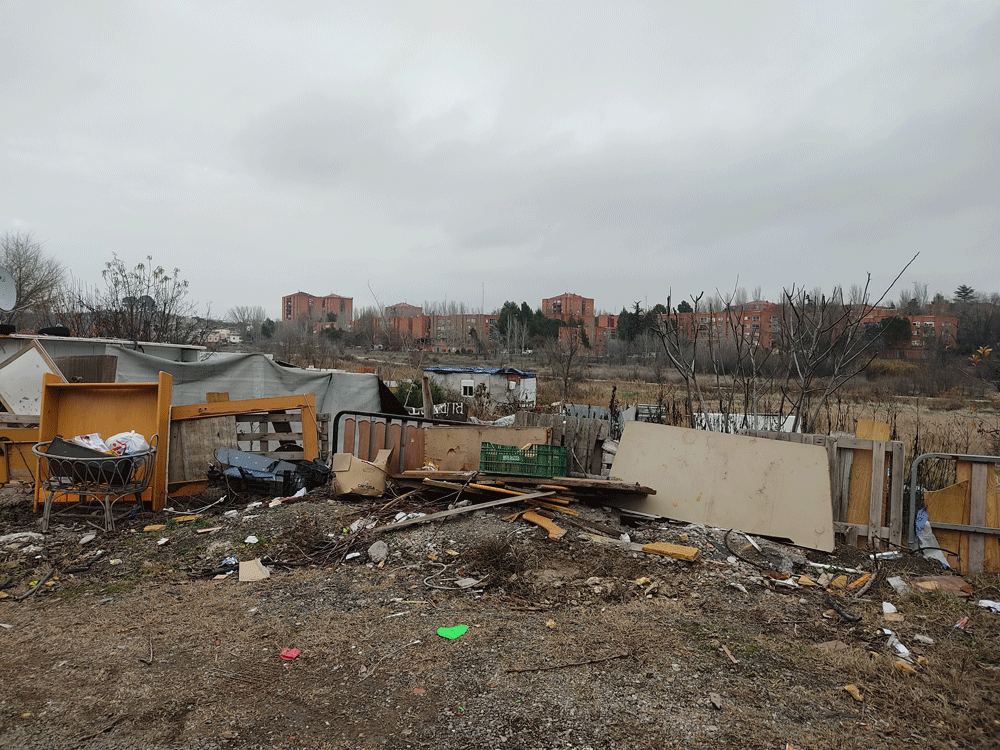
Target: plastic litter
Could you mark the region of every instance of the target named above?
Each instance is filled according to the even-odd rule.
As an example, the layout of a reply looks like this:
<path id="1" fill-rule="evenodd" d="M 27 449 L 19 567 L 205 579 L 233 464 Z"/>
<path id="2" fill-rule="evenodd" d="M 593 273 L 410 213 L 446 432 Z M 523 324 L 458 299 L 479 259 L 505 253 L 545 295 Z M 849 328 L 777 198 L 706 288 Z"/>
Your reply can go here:
<path id="1" fill-rule="evenodd" d="M 438 628 L 437 633 L 440 636 L 447 639 L 454 640 L 462 636 L 468 629 L 468 625 L 464 624 L 460 624 L 452 627 L 442 627 Z"/>

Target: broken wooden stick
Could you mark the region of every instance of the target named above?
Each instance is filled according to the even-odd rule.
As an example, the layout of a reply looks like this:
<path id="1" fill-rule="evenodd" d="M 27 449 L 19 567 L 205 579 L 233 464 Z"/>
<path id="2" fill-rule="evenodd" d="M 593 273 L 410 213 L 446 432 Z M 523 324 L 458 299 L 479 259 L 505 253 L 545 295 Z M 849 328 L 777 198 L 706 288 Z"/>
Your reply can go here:
<path id="1" fill-rule="evenodd" d="M 698 557 L 700 553 L 699 549 L 692 547 L 662 542 L 656 542 L 654 543 L 646 544 L 642 546 L 642 551 L 648 553 L 666 556 L 690 562 L 694 562 Z"/>
<path id="2" fill-rule="evenodd" d="M 23 594 L 15 598 L 14 601 L 21 601 L 31 596 L 44 586 L 45 583 L 52 577 L 55 572 L 55 568 L 51 568 L 42 579 L 40 579 L 36 585 Z"/>
<path id="3" fill-rule="evenodd" d="M 413 525 L 438 520 L 452 516 L 506 504 L 511 504 L 516 502 L 549 496 L 552 493 L 545 492 L 541 493 L 532 493 L 528 495 L 510 496 L 487 502 L 474 504 L 430 514 L 383 526 L 374 528 L 372 533 L 379 533 L 388 532 Z"/>
<path id="4" fill-rule="evenodd" d="M 629 656 L 630 652 L 626 652 L 605 657 L 593 659 L 584 661 L 567 663 L 556 665 L 540 667 L 506 669 L 505 672 L 510 673 L 517 673 L 545 671 L 599 663 Z"/>
<path id="5" fill-rule="evenodd" d="M 529 510 L 522 515 L 523 519 L 539 526 L 548 532 L 549 540 L 558 541 L 565 535 L 566 531 L 554 523 L 537 512 Z"/>

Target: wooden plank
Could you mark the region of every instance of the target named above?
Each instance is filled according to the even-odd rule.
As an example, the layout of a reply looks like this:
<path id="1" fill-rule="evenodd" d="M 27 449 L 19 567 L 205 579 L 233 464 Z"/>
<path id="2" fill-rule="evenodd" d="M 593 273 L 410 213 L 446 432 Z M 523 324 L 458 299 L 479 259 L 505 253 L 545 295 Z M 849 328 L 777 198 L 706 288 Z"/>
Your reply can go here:
<path id="1" fill-rule="evenodd" d="M 839 438 L 836 444 L 838 449 L 839 471 L 839 496 L 837 505 L 838 509 L 835 515 L 836 520 L 846 521 L 848 512 L 850 496 L 850 479 L 853 467 L 854 449 L 848 448 L 842 448 Z"/>
<path id="2" fill-rule="evenodd" d="M 206 395 L 206 403 L 212 403 L 227 402 L 230 400 L 228 392 L 208 392 Z"/>
<path id="3" fill-rule="evenodd" d="M 529 505 L 546 509 L 551 511 L 558 512 L 574 516 L 578 516 L 579 512 L 561 505 L 542 501 L 539 501 L 528 501 Z"/>
<path id="4" fill-rule="evenodd" d="M 880 536 L 879 531 L 883 524 L 886 470 L 885 469 L 885 446 L 884 442 L 876 440 L 873 444 L 871 459 L 872 463 L 870 485 L 869 516 L 869 541 L 876 548 L 883 546 L 883 541 Z"/>
<path id="5" fill-rule="evenodd" d="M 303 439 L 303 433 L 299 432 L 289 432 L 266 430 L 253 430 L 239 433 L 241 441 L 245 442 L 278 443 L 285 443 L 299 441 Z M 196 420 L 184 420 L 187 422 L 192 422 Z"/>
<path id="6" fill-rule="evenodd" d="M 831 504 L 834 520 L 839 520 L 839 503 L 841 484 L 841 477 L 838 465 L 838 456 L 835 441 L 830 441 L 827 446 L 827 456 L 830 469 L 831 499 Z"/>
<path id="7" fill-rule="evenodd" d="M 355 442 L 356 420 L 352 417 L 344 419 L 343 442 L 341 446 L 335 446 L 335 451 L 340 452 L 353 454 L 355 450 Z"/>
<path id="8" fill-rule="evenodd" d="M 535 498 L 545 497 L 553 493 L 533 493 L 529 495 L 514 497 L 506 497 L 495 500 L 470 505 L 430 514 L 373 529 L 373 533 L 379 533 L 388 532 L 418 524 L 435 521 L 485 508 L 495 507 Z"/>
<path id="9" fill-rule="evenodd" d="M 384 420 L 380 419 L 374 422 L 373 427 L 372 441 L 373 445 L 373 454 L 376 455 L 378 451 L 386 447 L 392 447 L 386 445 L 387 426 Z"/>
<path id="10" fill-rule="evenodd" d="M 548 539 L 555 541 L 559 540 L 565 535 L 566 530 L 560 527 L 552 521 L 539 514 L 532 511 L 527 511 L 521 515 L 523 520 L 530 522 L 542 528 L 548 532 Z"/>
<path id="11" fill-rule="evenodd" d="M 358 422 L 358 446 L 355 456 L 363 460 L 370 461 L 373 456 L 371 449 L 371 431 L 372 425 L 370 419 L 365 419 Z"/>
<path id="12" fill-rule="evenodd" d="M 903 446 L 894 442 L 889 444 L 892 453 L 889 495 L 889 517 L 888 524 L 890 531 L 889 541 L 898 548 L 907 543 L 907 536 L 904 532 L 905 523 L 903 510 L 904 506 L 903 487 L 904 489 L 905 453 Z"/>
<path id="13" fill-rule="evenodd" d="M 406 444 L 403 440 L 403 426 L 400 421 L 396 420 L 389 423 L 386 440 L 386 446 L 395 448 L 391 464 L 388 468 L 389 475 L 395 476 L 401 471 L 405 461 Z"/>
<path id="14" fill-rule="evenodd" d="M 627 482 L 605 479 L 589 479 L 570 477 L 559 477 L 554 480 L 567 491 L 584 492 L 591 490 L 598 492 L 610 491 L 617 493 L 644 495 L 656 495 L 656 489 L 637 483 Z M 439 478 L 445 480 L 466 480 L 478 474 L 478 472 L 443 472 L 416 469 L 405 471 L 401 477 L 409 479 L 420 479 L 424 477 Z M 530 485 L 538 488 L 541 482 L 547 484 L 553 480 L 545 478 L 503 475 L 489 475 L 492 481 L 518 485 Z"/>
<path id="15" fill-rule="evenodd" d="M 959 524 L 968 523 L 965 512 L 971 484 L 970 480 L 966 479 L 948 487 L 935 491 L 929 491 L 924 494 L 924 501 L 932 527 L 937 522 Z M 961 573 L 966 573 L 967 556 L 961 552 L 961 533 L 954 530 L 940 529 L 934 528 L 934 533 L 941 548 L 956 552 L 961 555 L 961 561 L 952 556 L 948 556 L 949 564 Z"/>
<path id="16" fill-rule="evenodd" d="M 962 519 L 959 523 L 966 525 L 970 524 L 971 512 L 970 502 L 972 489 L 971 485 L 973 464 L 966 461 L 958 461 L 956 464 L 956 482 L 969 481 L 969 488 L 965 498 Z M 968 572 L 970 534 L 961 532 L 960 531 L 958 551 L 962 558 L 964 567 L 963 572 Z"/>
<path id="17" fill-rule="evenodd" d="M 987 484 L 988 466 L 983 463 L 975 463 L 971 466 L 970 487 L 970 506 L 969 524 L 975 526 L 986 526 Z M 985 537 L 981 534 L 971 533 L 969 537 L 969 552 L 968 571 L 973 574 L 984 572 Z"/>
<path id="18" fill-rule="evenodd" d="M 871 512 L 872 474 L 873 457 L 871 443 L 866 450 L 855 450 L 850 483 L 848 511 L 845 521 L 860 524 L 869 521 Z M 858 419 L 856 429 L 856 438 L 866 440 L 889 440 L 891 427 L 885 423 L 862 419 Z"/>
<path id="19" fill-rule="evenodd" d="M 311 409 L 315 414 L 315 397 L 312 393 L 298 395 L 211 403 L 173 406 L 169 417 L 173 420 L 190 419 L 204 417 L 241 414 L 258 412 L 281 411 L 287 409 Z"/>
<path id="20" fill-rule="evenodd" d="M 168 472 L 171 484 L 180 482 L 199 481 L 205 478 L 208 467 L 215 462 L 215 455 L 218 448 L 225 447 L 238 449 L 235 419 L 232 415 L 202 419 L 174 421 L 170 425 L 171 445 L 168 458 Z"/>
<path id="21" fill-rule="evenodd" d="M 696 548 L 692 547 L 662 542 L 657 542 L 653 543 L 645 544 L 641 547 L 643 552 L 665 556 L 690 562 L 694 562 L 700 554 L 700 550 Z"/>
<path id="22" fill-rule="evenodd" d="M 985 518 L 985 526 L 993 528 L 1000 528 L 1000 508 L 998 508 L 998 497 L 997 468 L 996 464 L 990 464 L 987 473 L 987 488 Z M 1000 537 L 991 534 L 985 539 L 984 556 L 984 571 L 992 573 L 1000 573 Z"/>
<path id="23" fill-rule="evenodd" d="M 424 454 L 423 429 L 411 424 L 405 426 L 404 435 L 405 435 L 404 442 L 405 450 L 403 458 L 402 472 L 419 469 L 424 463 Z"/>

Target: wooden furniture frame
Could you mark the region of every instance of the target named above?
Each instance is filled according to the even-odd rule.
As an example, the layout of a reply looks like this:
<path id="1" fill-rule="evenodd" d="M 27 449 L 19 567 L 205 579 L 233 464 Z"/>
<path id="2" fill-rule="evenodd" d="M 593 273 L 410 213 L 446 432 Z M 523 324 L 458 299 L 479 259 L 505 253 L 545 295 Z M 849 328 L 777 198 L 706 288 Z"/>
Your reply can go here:
<path id="1" fill-rule="evenodd" d="M 131 430 L 144 435 L 148 441 L 152 435 L 158 435 L 161 443 L 157 447 L 154 472 L 149 487 L 141 494 L 142 502 L 156 512 L 163 509 L 166 496 L 170 406 L 172 378 L 168 373 L 160 372 L 158 381 L 150 383 L 63 383 L 55 374 L 44 374 L 39 427 L 38 442 L 48 442 L 59 435 L 67 439 L 80 434 L 99 433 L 104 437 Z M 35 487 L 35 511 L 44 503 L 44 492 L 40 482 Z M 55 502 L 71 502 L 71 497 L 67 496 Z"/>

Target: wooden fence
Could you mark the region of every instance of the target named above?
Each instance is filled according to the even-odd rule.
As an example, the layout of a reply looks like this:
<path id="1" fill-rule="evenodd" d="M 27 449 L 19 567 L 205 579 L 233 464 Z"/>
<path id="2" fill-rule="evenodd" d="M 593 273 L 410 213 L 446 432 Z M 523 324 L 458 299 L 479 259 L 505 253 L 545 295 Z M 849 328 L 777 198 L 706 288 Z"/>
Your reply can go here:
<path id="1" fill-rule="evenodd" d="M 570 476 L 586 475 L 591 476 L 600 476 L 602 471 L 603 453 L 603 443 L 609 436 L 609 424 L 606 420 L 529 412 L 518 412 L 515 416 L 514 427 L 545 427 L 551 430 L 549 444 L 555 446 L 566 446 Z"/>
<path id="2" fill-rule="evenodd" d="M 907 536 L 904 532 L 905 518 L 909 516 L 904 509 L 905 449 L 901 441 L 879 440 L 756 430 L 743 430 L 741 435 L 823 446 L 827 451 L 830 466 L 831 496 L 835 532 L 843 534 L 848 544 L 862 546 L 867 543 L 876 548 L 885 547 L 887 542 L 895 547 L 907 544 Z"/>

